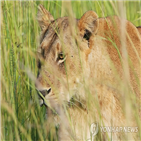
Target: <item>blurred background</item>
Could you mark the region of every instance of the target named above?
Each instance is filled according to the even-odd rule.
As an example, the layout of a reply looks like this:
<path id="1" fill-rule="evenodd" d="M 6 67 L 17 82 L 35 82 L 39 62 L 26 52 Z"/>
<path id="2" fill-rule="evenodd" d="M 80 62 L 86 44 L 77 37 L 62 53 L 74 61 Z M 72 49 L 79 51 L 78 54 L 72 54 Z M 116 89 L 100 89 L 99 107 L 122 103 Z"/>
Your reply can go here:
<path id="1" fill-rule="evenodd" d="M 56 19 L 62 16 L 68 16 L 69 14 L 66 9 L 68 5 L 67 2 L 61 1 L 5 1 L 7 0 L 1 2 L 1 62 L 2 73 L 1 74 L 1 96 L 2 100 L 1 105 L 1 141 L 20 141 L 18 140 L 28 141 L 57 140 L 57 136 L 56 134 L 57 128 L 51 127 L 49 126 L 45 117 L 46 113 L 45 107 L 40 107 L 34 83 L 29 77 L 29 75 L 37 76 L 36 53 L 37 48 L 39 44 L 40 29 L 37 22 L 36 17 L 38 9 L 38 5 L 42 4 L 54 17 Z M 79 19 L 86 11 L 91 10 L 95 11 L 99 17 L 104 17 L 114 15 L 120 15 L 121 10 L 118 2 L 114 1 L 80 1 L 73 1 L 69 3 L 69 7 L 72 8 L 73 16 Z M 133 1 L 126 1 L 122 3 L 125 8 L 125 13 L 127 20 L 131 21 L 135 26 L 141 25 L 141 1 L 131 2 Z M 52 132 L 49 130 L 52 129 Z"/>

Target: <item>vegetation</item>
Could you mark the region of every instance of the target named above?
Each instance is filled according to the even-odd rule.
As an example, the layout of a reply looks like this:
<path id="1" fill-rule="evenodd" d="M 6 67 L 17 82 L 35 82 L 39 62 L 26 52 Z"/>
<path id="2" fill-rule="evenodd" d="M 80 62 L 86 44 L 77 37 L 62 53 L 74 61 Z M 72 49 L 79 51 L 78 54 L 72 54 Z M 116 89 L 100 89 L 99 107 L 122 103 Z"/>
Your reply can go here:
<path id="1" fill-rule="evenodd" d="M 1 23 L 1 65 L 2 69 L 1 76 L 1 95 L 2 99 L 1 104 L 1 141 L 17 141 L 21 140 L 26 141 L 34 140 L 33 141 L 53 140 L 53 137 L 47 133 L 48 128 L 47 124 L 47 120 L 45 118 L 46 112 L 45 107 L 40 107 L 39 105 L 37 93 L 34 85 L 34 81 L 32 81 L 37 74 L 36 53 L 37 48 L 39 44 L 39 39 L 40 29 L 37 22 L 36 17 L 39 4 L 43 4 L 46 9 L 53 15 L 55 19 L 62 16 L 66 16 L 69 14 L 64 10 L 64 6 L 62 1 L 23 1 L 5 1 L 7 0 L 1 2 L 2 13 L 1 14 L 2 18 Z M 91 10 L 95 11 L 100 17 L 105 17 L 111 15 L 119 15 L 120 13 L 119 2 L 105 1 L 71 1 L 74 16 L 79 19 L 86 11 Z M 136 26 L 141 25 L 141 1 L 131 2 L 127 1 L 123 3 L 126 8 L 126 16 L 128 20 L 132 22 Z"/>

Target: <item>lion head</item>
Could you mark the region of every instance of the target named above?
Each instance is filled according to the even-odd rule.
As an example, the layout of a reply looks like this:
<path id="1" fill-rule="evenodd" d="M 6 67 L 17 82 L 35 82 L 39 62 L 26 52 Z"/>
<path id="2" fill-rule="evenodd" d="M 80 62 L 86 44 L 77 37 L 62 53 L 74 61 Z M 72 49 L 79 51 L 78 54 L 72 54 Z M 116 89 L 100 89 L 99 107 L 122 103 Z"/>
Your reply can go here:
<path id="1" fill-rule="evenodd" d="M 38 54 L 39 58 L 38 63 L 38 68 L 39 70 L 36 82 L 36 87 L 37 89 L 51 106 L 55 108 L 57 103 L 69 102 L 72 97 L 77 94 L 78 96 L 79 94 L 77 87 L 83 82 L 85 76 L 85 80 L 89 75 L 89 66 L 87 63 L 88 56 L 91 50 L 94 40 L 91 40 L 92 36 L 95 36 L 98 26 L 97 15 L 95 12 L 91 11 L 86 12 L 81 18 L 80 20 L 75 19 L 71 19 L 68 17 L 64 17 L 54 20 L 53 16 L 40 4 L 40 9 L 38 13 L 38 21 L 42 31 L 40 41 L 40 45 L 38 49 Z M 41 97 L 41 105 L 46 104 Z M 73 21 L 73 26 L 72 24 Z"/>

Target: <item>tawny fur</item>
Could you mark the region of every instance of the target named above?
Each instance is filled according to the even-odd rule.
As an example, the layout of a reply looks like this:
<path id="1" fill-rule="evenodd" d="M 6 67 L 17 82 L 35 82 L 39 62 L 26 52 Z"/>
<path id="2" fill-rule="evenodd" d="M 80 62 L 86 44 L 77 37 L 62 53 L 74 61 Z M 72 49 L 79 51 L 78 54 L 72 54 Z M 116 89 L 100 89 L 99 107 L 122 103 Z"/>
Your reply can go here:
<path id="1" fill-rule="evenodd" d="M 37 90 L 52 88 L 52 92 L 46 98 L 52 108 L 54 108 L 59 114 L 61 120 L 60 121 L 59 140 L 67 140 L 71 138 L 84 140 L 85 139 L 90 138 L 90 133 L 89 129 L 91 124 L 95 121 L 104 126 L 127 126 L 125 114 L 124 102 L 126 101 L 126 95 L 128 98 L 128 93 L 133 94 L 137 99 L 133 102 L 139 106 L 140 98 L 140 68 L 141 46 L 140 29 L 135 27 L 131 22 L 119 18 L 115 16 L 104 18 L 99 18 L 95 12 L 89 11 L 84 14 L 80 20 L 75 20 L 77 33 L 72 33 L 71 29 L 71 24 L 68 17 L 60 18 L 54 21 L 52 16 L 41 6 L 43 12 L 48 19 L 38 17 L 40 25 L 42 29 L 41 44 L 39 48 L 42 58 L 43 56 L 44 64 L 40 67 L 40 71 L 36 83 Z M 68 102 L 74 95 L 85 105 L 77 108 L 75 106 L 67 108 L 67 112 L 58 108 L 63 106 L 64 101 Z M 65 57 L 66 55 L 65 64 L 58 62 L 58 53 L 63 52 Z M 119 133 L 113 135 L 113 139 L 123 139 L 123 135 Z M 125 31 L 124 35 L 125 39 L 121 38 L 122 30 L 122 21 L 125 25 Z M 88 41 L 83 37 L 87 29 L 89 31 L 90 37 Z M 68 111 L 69 117 L 71 122 L 70 123 L 66 114 Z M 134 125 L 134 116 L 130 126 Z M 67 126 L 63 124 L 63 120 L 67 122 Z M 38 16 L 41 16 L 40 10 Z M 89 91 L 85 91 L 88 87 Z M 125 98 L 123 103 L 123 98 Z"/>

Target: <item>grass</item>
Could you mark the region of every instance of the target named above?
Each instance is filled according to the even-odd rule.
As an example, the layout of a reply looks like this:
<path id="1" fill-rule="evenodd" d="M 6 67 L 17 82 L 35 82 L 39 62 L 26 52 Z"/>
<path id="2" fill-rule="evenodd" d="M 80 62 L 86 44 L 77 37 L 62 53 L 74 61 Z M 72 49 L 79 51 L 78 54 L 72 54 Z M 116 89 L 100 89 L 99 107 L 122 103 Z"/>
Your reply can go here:
<path id="1" fill-rule="evenodd" d="M 26 141 L 34 140 L 32 141 L 47 140 L 53 140 L 51 133 L 47 135 L 47 122 L 45 118 L 46 113 L 44 107 L 40 108 L 38 101 L 37 94 L 35 89 L 34 82 L 32 82 L 27 74 L 27 68 L 31 72 L 36 76 L 37 75 L 36 52 L 39 42 L 38 38 L 40 31 L 36 18 L 37 12 L 37 6 L 42 3 L 47 9 L 53 15 L 55 19 L 61 16 L 67 16 L 68 14 L 65 10 L 63 13 L 62 1 L 5 1 L 7 0 L 1 2 L 2 13 L 2 17 L 1 38 L 1 65 L 2 69 L 1 82 L 1 90 L 2 98 L 1 109 L 2 107 L 1 116 L 1 141 L 17 141 L 21 140 Z M 100 1 L 80 1 L 72 1 L 72 7 L 75 17 L 79 19 L 85 12 L 89 10 L 93 10 L 101 17 L 105 17 L 111 15 L 118 15 L 120 11 L 118 8 L 118 2 Z M 141 1 L 132 2 L 126 1 L 124 4 L 126 8 L 126 15 L 128 20 L 132 22 L 136 26 L 141 25 Z"/>

